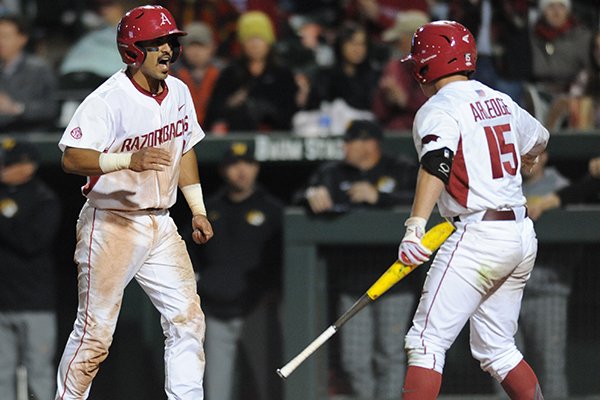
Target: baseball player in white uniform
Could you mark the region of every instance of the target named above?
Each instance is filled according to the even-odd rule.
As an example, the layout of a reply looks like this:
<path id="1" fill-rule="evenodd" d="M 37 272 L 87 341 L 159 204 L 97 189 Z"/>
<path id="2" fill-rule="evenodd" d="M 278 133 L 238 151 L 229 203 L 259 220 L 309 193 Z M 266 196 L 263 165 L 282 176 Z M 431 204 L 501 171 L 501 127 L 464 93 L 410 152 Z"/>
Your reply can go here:
<path id="1" fill-rule="evenodd" d="M 530 168 L 547 144 L 549 133 L 542 125 L 506 95 L 468 78 L 475 70 L 477 53 L 473 35 L 462 25 L 449 21 L 438 21 L 424 25 L 415 32 L 411 52 L 404 60 L 412 63 L 414 76 L 429 99 L 417 113 L 413 129 L 413 136 L 421 165 L 411 215 L 405 222 L 406 232 L 399 247 L 399 259 L 409 265 L 418 265 L 428 260 L 431 252 L 420 243 L 427 221 L 436 203 L 442 216 L 455 222 L 456 231 L 441 247 L 430 268 L 412 326 L 406 336 L 405 345 L 409 358 L 402 398 L 424 400 L 435 399 L 439 393 L 446 352 L 466 323 L 470 322 L 470 341 L 472 354 L 480 363 L 481 368 L 498 380 L 511 398 L 524 400 L 543 399 L 537 377 L 516 347 L 514 342 L 523 291 L 533 267 L 537 249 L 537 241 L 532 221 L 527 217 L 526 200 L 522 193 L 520 168 Z"/>
<path id="2" fill-rule="evenodd" d="M 117 38 L 118 48 L 127 68 L 117 72 L 84 100 L 72 118 L 59 144 L 63 154 L 62 165 L 66 172 L 87 176 L 88 180 L 82 191 L 87 198 L 77 222 L 77 241 L 74 259 L 78 266 L 79 303 L 76 320 L 58 367 L 56 400 L 86 399 L 100 364 L 108 355 L 125 287 L 134 277 L 160 313 L 165 340 L 165 390 L 169 400 L 203 400 L 204 351 L 203 344 L 205 324 L 196 290 L 195 276 L 187 251 L 168 210 L 174 204 L 179 186 L 192 211 L 193 239 L 201 245 L 214 235 L 206 216 L 194 147 L 205 135 L 198 124 L 189 89 L 180 81 L 169 75 L 169 69 L 180 53 L 178 37 L 187 34 L 178 29 L 171 14 L 161 6 L 141 6 L 126 13 L 118 27 Z"/>

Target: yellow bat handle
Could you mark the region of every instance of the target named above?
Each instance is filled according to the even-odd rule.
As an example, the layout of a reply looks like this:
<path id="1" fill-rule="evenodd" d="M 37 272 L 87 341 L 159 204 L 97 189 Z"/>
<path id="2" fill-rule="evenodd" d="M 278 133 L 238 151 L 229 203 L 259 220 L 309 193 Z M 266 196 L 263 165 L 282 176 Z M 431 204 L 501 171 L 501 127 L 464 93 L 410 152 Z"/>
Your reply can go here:
<path id="1" fill-rule="evenodd" d="M 394 285 L 415 269 L 416 265 L 411 265 L 407 266 L 403 264 L 398 260 L 393 263 L 388 269 L 365 293 L 373 300 L 378 298 Z M 451 223 L 445 221 L 436 225 L 426 232 L 422 240 L 423 245 L 432 251 L 436 251 L 450 235 L 454 232 L 455 228 Z"/>

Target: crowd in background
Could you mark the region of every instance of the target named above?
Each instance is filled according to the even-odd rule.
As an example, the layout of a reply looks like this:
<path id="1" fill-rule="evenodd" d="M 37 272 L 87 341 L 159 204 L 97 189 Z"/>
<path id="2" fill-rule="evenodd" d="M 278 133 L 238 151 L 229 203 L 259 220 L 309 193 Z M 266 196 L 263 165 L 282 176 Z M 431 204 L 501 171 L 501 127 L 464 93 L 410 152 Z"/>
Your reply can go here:
<path id="1" fill-rule="evenodd" d="M 591 2 L 580 0 L 513 0 L 500 2 L 463 0 L 415 0 L 409 1 L 375 0 L 194 1 L 164 0 L 157 2 L 168 8 L 189 35 L 183 38 L 183 60 L 171 71 L 186 82 L 191 89 L 201 126 L 210 134 L 225 135 L 229 132 L 291 132 L 301 135 L 341 135 L 350 119 L 374 119 L 387 131 L 405 133 L 411 130 L 412 117 L 425 99 L 400 58 L 410 50 L 410 38 L 417 27 L 431 20 L 452 19 L 461 22 L 475 34 L 478 45 L 478 71 L 474 78 L 506 92 L 552 129 L 594 129 L 600 126 L 599 86 L 600 78 L 600 9 Z M 49 9 L 48 2 L 32 0 L 0 0 L 0 128 L 4 134 L 29 130 L 56 131 L 64 126 L 81 100 L 104 80 L 123 66 L 115 45 L 116 25 L 124 12 L 142 3 L 138 0 L 61 0 Z"/>

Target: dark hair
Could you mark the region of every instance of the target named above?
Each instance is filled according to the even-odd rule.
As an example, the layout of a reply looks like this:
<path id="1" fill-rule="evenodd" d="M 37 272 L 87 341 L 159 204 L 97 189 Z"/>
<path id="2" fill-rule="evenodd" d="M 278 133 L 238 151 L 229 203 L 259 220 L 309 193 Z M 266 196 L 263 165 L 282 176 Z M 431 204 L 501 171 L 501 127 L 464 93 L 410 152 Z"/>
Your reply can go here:
<path id="1" fill-rule="evenodd" d="M 29 37 L 30 36 L 31 28 L 29 22 L 24 18 L 18 15 L 5 15 L 0 17 L 0 22 L 5 22 L 12 23 L 16 27 L 18 32 L 22 35 Z"/>
<path id="2" fill-rule="evenodd" d="M 341 26 L 338 31 L 335 42 L 334 47 L 336 59 L 338 64 L 343 63 L 343 55 L 342 49 L 345 43 L 349 42 L 356 33 L 360 32 L 364 32 L 366 40 L 366 54 L 365 59 L 361 65 L 369 62 L 369 58 L 371 49 L 368 32 L 366 27 L 354 21 L 345 21 Z"/>

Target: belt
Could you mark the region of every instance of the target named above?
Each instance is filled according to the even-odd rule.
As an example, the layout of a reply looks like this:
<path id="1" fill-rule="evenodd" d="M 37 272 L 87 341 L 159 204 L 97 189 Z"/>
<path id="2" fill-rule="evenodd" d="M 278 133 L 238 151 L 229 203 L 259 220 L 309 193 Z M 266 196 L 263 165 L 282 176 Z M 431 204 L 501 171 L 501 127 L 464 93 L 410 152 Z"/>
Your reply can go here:
<path id="1" fill-rule="evenodd" d="M 483 221 L 513 221 L 517 220 L 517 216 L 513 210 L 497 210 L 489 209 L 484 212 L 480 220 Z M 451 218 L 453 222 L 461 222 L 461 216 L 455 216 Z M 527 218 L 528 214 L 527 209 L 525 206 L 524 214 L 524 218 Z"/>

